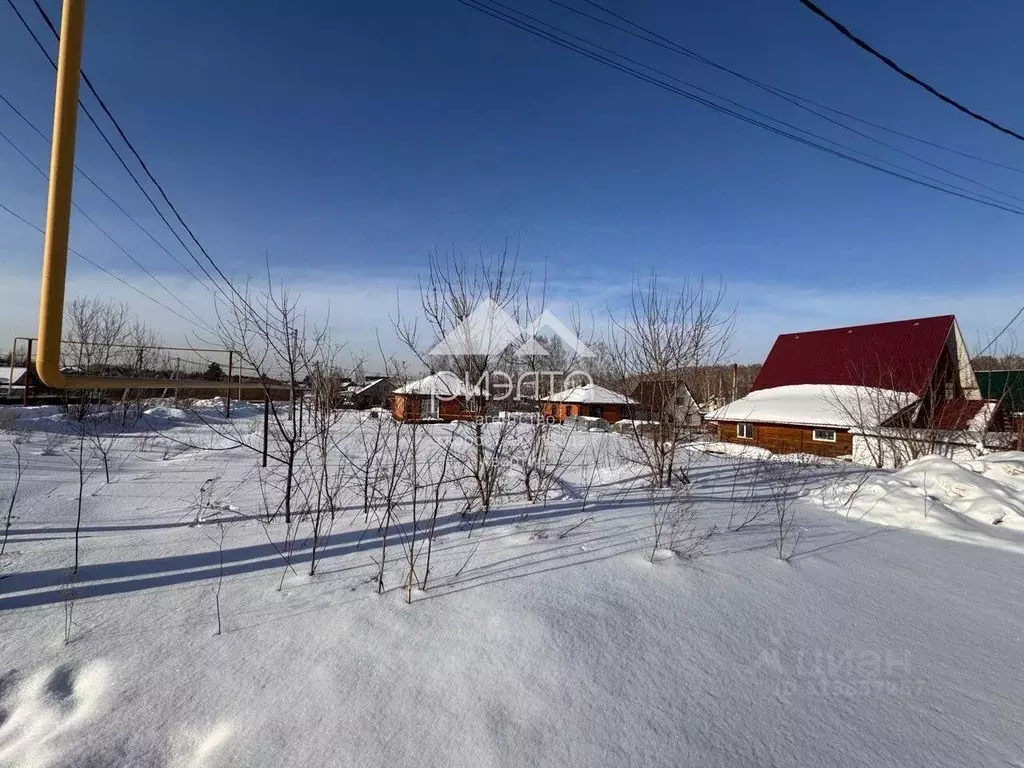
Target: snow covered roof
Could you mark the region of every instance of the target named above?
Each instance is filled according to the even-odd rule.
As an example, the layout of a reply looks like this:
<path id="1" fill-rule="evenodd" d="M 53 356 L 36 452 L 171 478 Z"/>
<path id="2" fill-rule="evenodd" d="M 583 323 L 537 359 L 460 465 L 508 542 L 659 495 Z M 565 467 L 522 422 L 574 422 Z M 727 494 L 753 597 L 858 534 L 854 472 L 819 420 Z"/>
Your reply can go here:
<path id="1" fill-rule="evenodd" d="M 594 384 L 589 384 L 570 388 L 547 396 L 544 400 L 552 402 L 578 403 L 585 404 L 637 404 L 637 401 L 622 394 Z"/>
<path id="2" fill-rule="evenodd" d="M 362 386 L 353 386 L 354 394 L 358 395 L 366 391 L 375 386 L 379 383 L 385 380 L 385 377 L 380 377 L 366 380 Z"/>
<path id="3" fill-rule="evenodd" d="M 459 397 L 474 397 L 480 395 L 480 390 L 476 387 L 467 387 L 464 381 L 459 378 L 455 373 L 448 371 L 442 371 L 412 382 L 394 390 L 394 394 L 401 394 L 425 396 L 432 396 L 444 398 Z"/>
<path id="4" fill-rule="evenodd" d="M 0 369 L 0 384 L 4 385 L 11 384 L 19 385 L 25 374 L 27 369 L 23 367 L 14 367 L 12 372 L 12 368 L 3 365 Z"/>
<path id="5" fill-rule="evenodd" d="M 807 385 L 783 386 L 755 391 L 709 414 L 706 418 L 711 421 L 721 420 L 743 422 L 788 424 L 842 428 L 878 426 L 918 400 L 915 394 L 875 388 L 846 385 Z"/>

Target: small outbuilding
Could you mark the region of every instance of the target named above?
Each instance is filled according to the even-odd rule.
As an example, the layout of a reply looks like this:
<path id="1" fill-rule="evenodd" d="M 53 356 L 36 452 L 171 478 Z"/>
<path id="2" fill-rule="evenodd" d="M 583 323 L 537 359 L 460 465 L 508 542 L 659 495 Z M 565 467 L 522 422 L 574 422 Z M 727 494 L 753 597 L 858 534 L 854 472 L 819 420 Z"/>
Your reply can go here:
<path id="1" fill-rule="evenodd" d="M 566 389 L 543 398 L 542 405 L 544 416 L 551 418 L 560 423 L 571 417 L 592 417 L 601 418 L 610 424 L 630 416 L 632 408 L 638 404 L 636 400 L 617 392 L 592 383 Z"/>

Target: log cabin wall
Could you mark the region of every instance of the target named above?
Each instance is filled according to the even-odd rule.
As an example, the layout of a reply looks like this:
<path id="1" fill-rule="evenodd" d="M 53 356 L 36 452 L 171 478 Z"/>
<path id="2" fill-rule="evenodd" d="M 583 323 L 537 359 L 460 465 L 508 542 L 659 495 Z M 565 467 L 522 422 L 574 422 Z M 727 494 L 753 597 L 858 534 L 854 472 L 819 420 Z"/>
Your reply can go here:
<path id="1" fill-rule="evenodd" d="M 817 441 L 813 439 L 813 427 L 797 425 L 771 424 L 754 424 L 754 439 L 741 438 L 737 434 L 737 422 L 721 421 L 718 427 L 718 436 L 720 440 L 741 445 L 754 445 L 780 454 L 791 453 L 806 453 L 826 457 L 835 457 L 851 455 L 853 450 L 852 435 L 846 430 L 836 429 L 836 442 Z"/>

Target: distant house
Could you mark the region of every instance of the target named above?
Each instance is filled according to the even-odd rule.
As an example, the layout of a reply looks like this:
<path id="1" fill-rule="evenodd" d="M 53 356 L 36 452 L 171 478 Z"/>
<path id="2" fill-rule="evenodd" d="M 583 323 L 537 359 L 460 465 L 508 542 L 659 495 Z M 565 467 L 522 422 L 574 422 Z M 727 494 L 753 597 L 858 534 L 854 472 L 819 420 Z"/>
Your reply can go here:
<path id="1" fill-rule="evenodd" d="M 1015 422 L 1024 424 L 1024 370 L 991 370 L 976 372 L 977 378 L 982 398 L 1001 401 L 1006 412 L 1012 416 Z"/>
<path id="2" fill-rule="evenodd" d="M 708 414 L 707 419 L 716 423 L 720 440 L 758 446 L 779 453 L 806 453 L 834 457 L 855 454 L 855 438 L 890 427 L 933 431 L 983 433 L 996 425 L 1002 415 L 996 401 L 983 398 L 955 317 L 943 316 L 779 335 L 747 396 Z"/>
<path id="3" fill-rule="evenodd" d="M 347 398 L 355 409 L 363 410 L 375 407 L 386 407 L 394 385 L 388 377 L 380 377 L 368 378 L 361 384 L 353 383 L 348 387 Z"/>
<path id="4" fill-rule="evenodd" d="M 0 386 L 5 387 L 23 387 L 26 382 L 27 369 L 23 367 L 18 367 L 2 366 L 0 369 Z"/>
<path id="5" fill-rule="evenodd" d="M 703 420 L 701 410 L 691 390 L 681 375 L 652 375 L 637 378 L 629 396 L 638 404 L 632 410 L 634 418 L 653 421 L 663 420 L 680 425 L 699 427 Z"/>
<path id="6" fill-rule="evenodd" d="M 590 384 L 571 388 L 549 395 L 542 399 L 542 411 L 544 415 L 561 423 L 570 417 L 578 416 L 602 418 L 610 424 L 630 416 L 632 406 L 637 406 L 637 401 L 625 395 L 594 384 Z"/>
<path id="7" fill-rule="evenodd" d="M 409 383 L 394 390 L 391 395 L 391 407 L 394 418 L 401 421 L 439 421 L 472 420 L 480 414 L 479 407 L 480 391 L 475 387 L 469 387 L 452 372 L 442 371 Z"/>

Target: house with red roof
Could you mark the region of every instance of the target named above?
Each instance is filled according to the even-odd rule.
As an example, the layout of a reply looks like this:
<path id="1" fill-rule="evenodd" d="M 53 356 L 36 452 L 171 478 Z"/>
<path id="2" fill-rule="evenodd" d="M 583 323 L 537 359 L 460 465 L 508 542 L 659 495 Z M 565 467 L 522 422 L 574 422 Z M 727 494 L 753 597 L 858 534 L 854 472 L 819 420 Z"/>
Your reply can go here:
<path id="1" fill-rule="evenodd" d="M 805 453 L 833 457 L 857 455 L 855 442 L 900 429 L 912 434 L 954 433 L 968 441 L 997 426 L 1002 414 L 997 401 L 983 399 L 960 329 L 953 315 L 932 317 L 779 335 L 747 396 L 708 415 L 708 421 L 716 422 L 720 440 L 762 447 L 777 453 Z"/>

